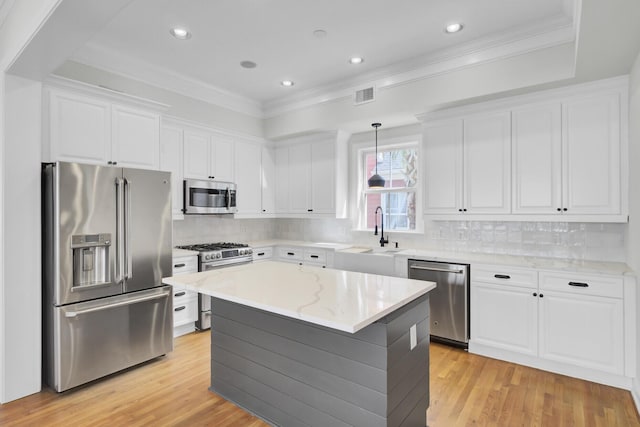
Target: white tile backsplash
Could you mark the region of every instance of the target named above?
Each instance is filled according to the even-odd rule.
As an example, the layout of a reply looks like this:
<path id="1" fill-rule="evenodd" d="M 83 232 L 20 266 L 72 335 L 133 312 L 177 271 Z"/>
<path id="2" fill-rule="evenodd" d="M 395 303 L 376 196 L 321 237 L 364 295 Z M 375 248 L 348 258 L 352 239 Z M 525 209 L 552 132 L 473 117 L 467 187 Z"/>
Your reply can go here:
<path id="1" fill-rule="evenodd" d="M 625 262 L 625 239 L 627 224 L 599 223 L 473 221 L 431 221 L 426 223 L 424 233 L 406 233 L 394 232 L 384 233 L 391 243 L 398 242 L 400 248 L 431 249 L 450 251 L 507 254 L 582 260 L 593 260 Z M 380 237 L 370 232 L 352 230 L 352 222 L 347 219 L 236 219 L 224 216 L 192 216 L 180 221 L 174 221 L 174 241 L 175 245 L 219 241 L 244 242 L 273 239 L 296 240 L 314 242 L 352 243 L 357 245 L 376 246 Z"/>

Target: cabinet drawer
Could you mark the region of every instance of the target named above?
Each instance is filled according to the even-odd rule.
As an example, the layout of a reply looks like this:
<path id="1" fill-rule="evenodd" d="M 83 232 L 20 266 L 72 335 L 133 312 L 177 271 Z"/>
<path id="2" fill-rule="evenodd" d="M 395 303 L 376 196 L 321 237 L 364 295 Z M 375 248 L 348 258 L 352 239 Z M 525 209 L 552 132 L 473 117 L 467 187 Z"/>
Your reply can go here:
<path id="1" fill-rule="evenodd" d="M 623 298 L 623 279 L 620 277 L 583 274 L 579 274 L 556 272 L 540 272 L 540 290 L 565 292 L 576 293 L 586 295 L 600 296 L 616 298 Z"/>
<path id="2" fill-rule="evenodd" d="M 258 261 L 262 260 L 271 259 L 273 256 L 273 248 L 271 247 L 267 247 L 263 248 L 258 248 L 253 250 L 253 261 Z"/>
<path id="3" fill-rule="evenodd" d="M 194 256 L 180 257 L 173 258 L 173 275 L 178 275 L 183 274 L 194 273 L 198 271 L 198 258 L 195 254 Z"/>
<path id="4" fill-rule="evenodd" d="M 197 293 L 183 289 L 176 289 L 174 286 L 173 295 L 173 303 L 174 307 L 187 303 L 188 301 L 195 300 L 197 301 Z"/>
<path id="5" fill-rule="evenodd" d="M 197 320 L 197 300 L 191 299 L 177 305 L 174 304 L 173 311 L 173 326 L 175 327 L 183 325 Z"/>
<path id="6" fill-rule="evenodd" d="M 295 260 L 299 261 L 303 260 L 303 250 L 298 248 L 289 248 L 283 247 L 278 249 L 278 257 L 283 260 Z"/>
<path id="7" fill-rule="evenodd" d="M 538 273 L 534 270 L 505 266 L 475 265 L 471 264 L 471 281 L 497 284 L 528 288 L 537 288 L 538 284 Z"/>
<path id="8" fill-rule="evenodd" d="M 311 250 L 307 249 L 305 250 L 304 251 L 304 258 L 305 262 L 324 264 L 326 264 L 326 252 L 322 250 Z"/>

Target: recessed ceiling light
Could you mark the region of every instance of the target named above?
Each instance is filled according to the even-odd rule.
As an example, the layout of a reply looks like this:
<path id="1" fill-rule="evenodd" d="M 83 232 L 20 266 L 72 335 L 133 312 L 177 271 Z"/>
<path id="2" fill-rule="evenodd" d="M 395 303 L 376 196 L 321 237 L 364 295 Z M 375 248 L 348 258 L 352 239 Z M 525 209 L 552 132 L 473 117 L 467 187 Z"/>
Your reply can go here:
<path id="1" fill-rule="evenodd" d="M 176 38 L 182 40 L 186 40 L 191 38 L 191 33 L 186 29 L 178 27 L 177 27 L 170 29 L 170 34 L 171 34 Z"/>
<path id="2" fill-rule="evenodd" d="M 364 60 L 362 57 L 352 57 L 349 59 L 349 63 L 352 64 L 360 64 L 365 61 Z"/>
<path id="3" fill-rule="evenodd" d="M 286 87 L 290 87 L 294 85 L 294 82 L 289 80 L 283 80 L 282 82 L 281 80 L 281 85 Z"/>
<path id="4" fill-rule="evenodd" d="M 461 31 L 463 28 L 463 24 L 459 23 L 453 23 L 446 26 L 444 31 L 447 33 L 455 33 Z"/>
<path id="5" fill-rule="evenodd" d="M 313 34 L 316 38 L 322 38 L 326 37 L 327 33 L 326 31 L 321 29 L 318 29 L 314 31 Z"/>
<path id="6" fill-rule="evenodd" d="M 255 68 L 257 65 L 255 62 L 246 60 L 241 62 L 240 63 L 241 67 L 249 69 Z"/>

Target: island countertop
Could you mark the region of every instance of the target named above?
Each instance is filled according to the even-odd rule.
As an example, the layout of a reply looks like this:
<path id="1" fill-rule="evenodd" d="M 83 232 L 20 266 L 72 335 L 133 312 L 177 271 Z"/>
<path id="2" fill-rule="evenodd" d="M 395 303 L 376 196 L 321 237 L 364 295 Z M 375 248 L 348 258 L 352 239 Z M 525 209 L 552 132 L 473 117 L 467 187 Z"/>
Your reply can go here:
<path id="1" fill-rule="evenodd" d="M 284 316 L 351 333 L 355 333 L 435 288 L 435 283 L 431 282 L 331 269 L 280 262 L 266 261 L 165 278 L 162 283 L 183 286 L 189 290 Z"/>

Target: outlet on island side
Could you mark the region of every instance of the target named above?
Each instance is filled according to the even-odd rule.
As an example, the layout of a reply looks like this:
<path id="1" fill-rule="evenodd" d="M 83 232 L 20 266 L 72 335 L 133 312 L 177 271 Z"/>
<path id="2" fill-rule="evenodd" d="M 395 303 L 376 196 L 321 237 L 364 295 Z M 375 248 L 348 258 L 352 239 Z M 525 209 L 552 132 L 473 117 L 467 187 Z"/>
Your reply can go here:
<path id="1" fill-rule="evenodd" d="M 416 324 L 414 324 L 414 325 L 410 327 L 410 350 L 413 350 L 417 345 L 417 331 Z"/>

